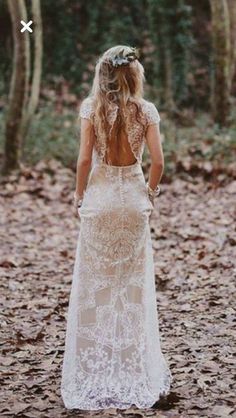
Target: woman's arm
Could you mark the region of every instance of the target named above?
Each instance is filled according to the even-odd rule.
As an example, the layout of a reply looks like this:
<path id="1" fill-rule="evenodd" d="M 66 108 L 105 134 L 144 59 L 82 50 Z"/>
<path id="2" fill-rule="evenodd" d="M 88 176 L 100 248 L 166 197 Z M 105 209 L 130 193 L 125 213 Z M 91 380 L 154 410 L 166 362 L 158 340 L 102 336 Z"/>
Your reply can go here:
<path id="1" fill-rule="evenodd" d="M 149 178 L 148 182 L 150 187 L 154 190 L 159 184 L 164 170 L 164 157 L 161 143 L 161 139 L 159 127 L 159 123 L 148 125 L 146 133 L 146 140 L 150 155 L 151 159 L 151 164 L 149 174 Z"/>
<path id="2" fill-rule="evenodd" d="M 86 188 L 88 175 L 91 167 L 92 157 L 92 153 L 94 142 L 94 131 L 93 126 L 89 119 L 81 118 L 80 140 L 79 155 L 77 160 L 76 181 L 76 189 L 75 194 L 78 198 L 82 198 L 84 192 Z"/>

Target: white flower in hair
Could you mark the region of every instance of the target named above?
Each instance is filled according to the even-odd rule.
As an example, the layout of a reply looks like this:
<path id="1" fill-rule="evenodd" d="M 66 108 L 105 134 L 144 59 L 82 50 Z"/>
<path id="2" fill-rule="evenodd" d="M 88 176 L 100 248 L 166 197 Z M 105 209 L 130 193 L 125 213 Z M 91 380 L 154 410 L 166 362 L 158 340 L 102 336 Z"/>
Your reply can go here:
<path id="1" fill-rule="evenodd" d="M 124 54 L 124 49 L 120 51 L 120 53 L 110 60 L 112 64 L 114 67 L 118 67 L 123 65 L 127 65 L 131 62 L 139 58 L 139 52 L 137 48 L 132 48 L 131 52 L 130 52 L 125 55 Z"/>

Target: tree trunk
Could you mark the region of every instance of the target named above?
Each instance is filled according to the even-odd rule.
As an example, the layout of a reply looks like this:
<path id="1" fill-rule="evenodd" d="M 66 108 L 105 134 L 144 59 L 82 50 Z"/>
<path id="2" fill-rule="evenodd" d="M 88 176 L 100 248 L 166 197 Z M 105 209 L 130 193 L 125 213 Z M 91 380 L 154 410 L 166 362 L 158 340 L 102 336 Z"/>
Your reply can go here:
<path id="1" fill-rule="evenodd" d="M 155 0 L 148 0 L 149 12 L 149 17 L 152 40 L 158 52 L 159 50 L 158 56 L 153 59 L 157 62 L 156 66 L 154 61 L 155 75 L 156 79 L 161 81 L 160 93 L 162 101 L 163 101 L 168 112 L 172 113 L 176 108 L 174 100 L 173 81 L 173 63 L 171 49 L 171 44 L 172 40 L 171 35 L 171 25 L 169 11 L 170 1 L 166 6 L 166 0 L 160 0 L 159 3 Z"/>
<path id="2" fill-rule="evenodd" d="M 160 31 L 160 40 L 161 44 L 158 46 L 163 48 L 163 66 L 164 70 L 163 77 L 164 95 L 165 107 L 170 115 L 175 109 L 174 97 L 173 90 L 173 64 L 171 50 L 171 38 L 170 23 L 168 18 L 169 16 L 165 14 L 164 9 L 160 13 L 159 19 Z"/>
<path id="3" fill-rule="evenodd" d="M 233 80 L 235 75 L 236 65 L 236 1 L 234 0 L 227 0 L 230 19 L 230 70 L 230 91 L 231 89 Z"/>
<path id="4" fill-rule="evenodd" d="M 22 137 L 26 140 L 27 133 L 34 114 L 36 110 L 38 103 L 39 98 L 41 77 L 42 69 L 42 56 L 43 52 L 42 39 L 42 22 L 40 4 L 40 0 L 32 0 L 32 11 L 34 26 L 34 53 L 33 74 L 32 79 L 31 92 L 29 100 L 28 105 L 25 111 L 22 123 Z"/>
<path id="5" fill-rule="evenodd" d="M 172 79 L 173 81 L 172 72 L 172 63 L 170 50 L 169 48 L 165 48 L 164 53 L 164 67 L 165 71 L 164 88 L 165 101 L 167 110 L 169 113 L 174 112 L 176 108 L 173 96 L 173 86 Z"/>
<path id="6" fill-rule="evenodd" d="M 213 72 L 212 95 L 212 111 L 215 122 L 219 123 L 221 125 L 227 125 L 227 121 L 230 109 L 230 31 L 229 14 L 227 0 L 210 0 L 212 19 L 212 30 L 213 52 Z"/>
<path id="7" fill-rule="evenodd" d="M 13 169 L 18 168 L 21 154 L 22 137 L 21 136 L 21 128 L 22 116 L 26 99 L 28 83 L 29 44 L 29 37 L 27 32 L 21 33 L 21 20 L 27 21 L 27 15 L 24 0 L 8 0 L 8 6 L 11 18 L 14 46 L 13 66 L 10 90 L 9 99 L 9 106 L 6 121 L 6 129 L 5 150 L 3 172 L 5 173 Z"/>

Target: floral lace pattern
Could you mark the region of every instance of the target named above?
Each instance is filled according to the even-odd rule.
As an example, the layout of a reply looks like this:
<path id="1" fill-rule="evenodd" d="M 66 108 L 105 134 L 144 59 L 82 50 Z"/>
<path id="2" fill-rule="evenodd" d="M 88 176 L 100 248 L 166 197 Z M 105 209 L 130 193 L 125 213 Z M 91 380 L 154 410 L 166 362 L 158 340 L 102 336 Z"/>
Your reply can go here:
<path id="1" fill-rule="evenodd" d="M 89 97 L 88 97 L 81 103 L 80 110 L 80 117 L 92 120 L 93 112 L 93 103 L 91 98 Z"/>
<path id="2" fill-rule="evenodd" d="M 71 409 L 94 410 L 108 408 L 116 408 L 125 409 L 135 405 L 140 408 L 149 408 L 163 395 L 168 393 L 172 379 L 171 372 L 161 351 L 155 288 L 153 255 L 149 223 L 149 217 L 152 210 L 152 205 L 147 195 L 142 167 L 139 163 L 122 167 L 110 166 L 98 161 L 92 167 L 80 212 L 81 221 L 76 253 L 68 311 L 65 350 L 62 370 L 61 393 L 66 408 Z"/>
<path id="3" fill-rule="evenodd" d="M 145 144 L 145 133 L 148 126 L 154 124 L 158 124 L 161 119 L 158 111 L 153 103 L 142 98 L 141 103 L 142 112 L 140 121 L 137 121 L 135 115 L 135 106 L 132 102 L 127 105 L 127 112 L 125 116 L 126 119 L 127 133 L 128 140 L 132 151 L 137 161 L 141 163 Z M 103 162 L 107 150 L 106 137 L 103 133 L 99 135 L 97 127 L 98 125 L 93 109 L 93 101 L 91 97 L 87 97 L 82 103 L 80 109 L 80 117 L 85 118 L 90 120 L 94 126 L 96 138 L 95 143 L 95 149 L 99 157 Z M 108 120 L 110 127 L 110 131 L 111 131 L 117 116 L 118 108 L 117 104 L 113 104 L 108 114 Z"/>

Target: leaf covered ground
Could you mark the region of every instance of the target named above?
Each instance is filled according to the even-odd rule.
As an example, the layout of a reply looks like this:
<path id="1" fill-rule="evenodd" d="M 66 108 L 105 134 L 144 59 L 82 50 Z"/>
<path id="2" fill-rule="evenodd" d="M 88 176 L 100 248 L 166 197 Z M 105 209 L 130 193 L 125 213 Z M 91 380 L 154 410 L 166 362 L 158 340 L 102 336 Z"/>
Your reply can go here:
<path id="1" fill-rule="evenodd" d="M 69 411 L 65 409 L 60 394 L 60 379 L 64 346 L 66 319 L 74 259 L 80 224 L 79 220 L 74 216 L 71 204 L 75 181 L 75 174 L 53 159 L 47 163 L 41 161 L 33 168 L 22 167 L 20 173 L 11 175 L 2 181 L 0 196 L 1 208 L 1 252 L 0 256 L 2 317 L 1 324 L 1 396 L 0 417 L 52 418 L 82 416 L 123 417 L 169 417 L 173 418 L 198 417 L 235 417 L 235 390 L 233 376 L 235 369 L 235 347 L 233 343 L 235 323 L 236 233 L 236 181 L 232 178 L 223 185 L 204 180 L 200 176 L 188 181 L 180 178 L 173 179 L 171 183 L 162 185 L 162 192 L 156 203 L 150 221 L 154 254 L 157 291 L 157 302 L 162 348 L 173 375 L 173 381 L 170 394 L 149 410 L 132 409 L 124 411 L 114 409 L 88 413 L 79 410 Z"/>

